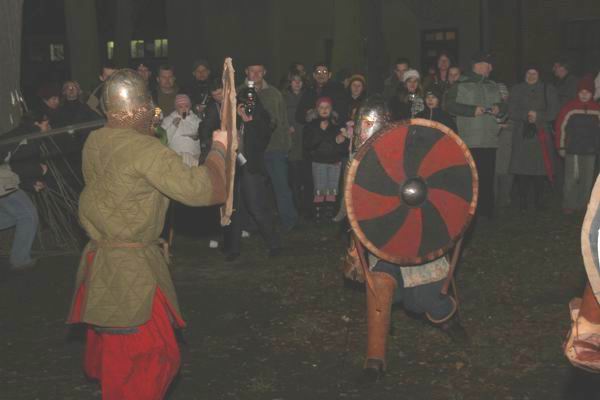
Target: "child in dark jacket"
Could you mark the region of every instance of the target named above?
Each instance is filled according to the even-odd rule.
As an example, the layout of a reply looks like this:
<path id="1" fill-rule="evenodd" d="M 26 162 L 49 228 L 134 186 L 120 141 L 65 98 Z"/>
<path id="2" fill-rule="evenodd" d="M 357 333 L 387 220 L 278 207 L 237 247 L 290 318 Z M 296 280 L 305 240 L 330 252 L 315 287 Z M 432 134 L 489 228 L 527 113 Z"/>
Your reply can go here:
<path id="1" fill-rule="evenodd" d="M 341 161 L 348 149 L 348 139 L 342 134 L 341 130 L 332 117 L 332 100 L 326 96 L 317 100 L 316 107 L 319 118 L 306 125 L 303 134 L 303 143 L 306 156 L 310 158 L 312 163 L 314 190 L 314 202 L 316 209 L 317 218 L 321 217 L 322 212 L 333 211 L 334 206 L 337 199 L 341 167 Z M 327 203 L 325 208 L 321 207 L 323 202 Z"/>
<path id="2" fill-rule="evenodd" d="M 417 114 L 415 118 L 423 118 L 441 123 L 451 129 L 457 134 L 457 127 L 455 122 L 452 117 L 441 108 L 442 94 L 435 89 L 432 88 L 426 92 L 425 99 L 425 109 Z"/>
<path id="3" fill-rule="evenodd" d="M 563 106 L 555 123 L 556 143 L 559 153 L 565 160 L 565 172 L 563 194 L 563 212 L 570 215 L 576 210 L 585 210 L 595 178 L 594 174 L 597 155 L 600 148 L 600 105 L 593 101 L 594 85 L 592 75 L 582 78 L 578 85 L 577 98 L 572 100 Z"/>

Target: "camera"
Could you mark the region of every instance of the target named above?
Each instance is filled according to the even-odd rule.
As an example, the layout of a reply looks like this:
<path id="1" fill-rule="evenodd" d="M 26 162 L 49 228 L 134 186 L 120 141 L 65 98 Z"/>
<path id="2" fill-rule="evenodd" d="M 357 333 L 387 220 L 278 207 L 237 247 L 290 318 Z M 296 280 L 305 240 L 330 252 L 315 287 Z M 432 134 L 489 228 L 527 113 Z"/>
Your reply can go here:
<path id="1" fill-rule="evenodd" d="M 484 114 L 488 114 L 492 115 L 493 113 L 493 109 L 492 107 L 488 107 L 484 109 Z"/>
<path id="2" fill-rule="evenodd" d="M 238 102 L 243 105 L 243 108 L 246 115 L 251 116 L 253 115 L 256 107 L 257 93 L 254 87 L 254 82 L 249 81 L 247 87 L 241 90 L 238 96 Z"/>

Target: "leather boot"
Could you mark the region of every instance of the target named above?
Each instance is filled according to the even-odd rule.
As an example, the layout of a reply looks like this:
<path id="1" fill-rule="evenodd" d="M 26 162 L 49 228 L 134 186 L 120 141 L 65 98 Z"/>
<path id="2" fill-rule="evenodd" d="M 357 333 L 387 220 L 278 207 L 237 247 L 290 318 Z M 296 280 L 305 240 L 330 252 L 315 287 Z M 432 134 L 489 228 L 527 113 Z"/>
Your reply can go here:
<path id="1" fill-rule="evenodd" d="M 363 371 L 366 378 L 375 381 L 383 374 L 386 368 L 385 356 L 387 335 L 389 334 L 390 324 L 391 310 L 394 292 L 397 287 L 397 283 L 395 279 L 387 273 L 379 272 L 372 272 L 371 274 L 376 296 L 368 287 L 366 291 L 367 304 L 368 339 L 367 344 L 367 353 Z"/>
<path id="2" fill-rule="evenodd" d="M 444 318 L 440 320 L 436 320 L 426 313 L 427 319 L 436 327 L 446 334 L 454 343 L 462 346 L 466 346 L 470 345 L 470 338 L 462 325 L 456 312 L 457 310 L 457 304 L 453 297 L 449 297 L 453 303 L 453 310 Z"/>

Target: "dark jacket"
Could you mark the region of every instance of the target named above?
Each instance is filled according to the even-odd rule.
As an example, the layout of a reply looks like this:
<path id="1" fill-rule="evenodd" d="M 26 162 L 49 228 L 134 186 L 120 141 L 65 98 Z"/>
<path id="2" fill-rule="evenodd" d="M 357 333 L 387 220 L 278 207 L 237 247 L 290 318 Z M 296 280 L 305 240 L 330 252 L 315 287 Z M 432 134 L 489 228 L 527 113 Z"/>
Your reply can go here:
<path id="1" fill-rule="evenodd" d="M 211 98 L 210 94 L 210 90 L 211 78 L 204 81 L 195 80 L 190 84 L 185 86 L 181 91 L 182 93 L 186 94 L 190 97 L 193 107 L 199 104 L 207 105 Z"/>
<path id="2" fill-rule="evenodd" d="M 30 140 L 24 143 L 13 143 L 0 147 L 0 163 L 3 163 L 9 152 L 12 154 L 9 164 L 13 172 L 19 176 L 20 182 L 19 187 L 26 191 L 33 192 L 33 184 L 37 181 L 42 181 L 43 171 L 41 165 L 39 145 L 37 140 Z M 0 138 L 7 139 L 20 135 L 39 131 L 39 128 L 33 124 L 27 123 L 23 123 L 18 127 L 7 133 Z"/>
<path id="3" fill-rule="evenodd" d="M 329 80 L 324 87 L 320 88 L 311 87 L 306 89 L 301 97 L 300 102 L 296 111 L 296 120 L 300 123 L 306 123 L 307 112 L 310 110 L 315 108 L 317 100 L 322 97 L 328 97 L 332 99 L 332 108 L 338 116 L 343 119 L 348 113 L 348 104 L 346 91 L 341 83 Z M 346 121 L 337 121 L 341 123 Z"/>
<path id="4" fill-rule="evenodd" d="M 247 161 L 244 167 L 250 172 L 256 174 L 266 174 L 264 159 L 264 154 L 270 141 L 273 130 L 273 125 L 271 121 L 270 115 L 263 106 L 261 102 L 257 99 L 254 111 L 253 120 L 248 122 L 243 122 L 238 118 L 239 127 L 238 129 L 242 143 L 239 143 L 239 151 Z"/>
<path id="5" fill-rule="evenodd" d="M 577 96 L 577 86 L 579 79 L 575 76 L 571 74 L 567 74 L 563 79 L 557 79 L 554 85 L 558 93 L 559 102 L 561 107 L 570 101 L 575 99 Z"/>
<path id="6" fill-rule="evenodd" d="M 64 126 L 87 122 L 99 119 L 98 114 L 91 109 L 88 105 L 78 100 L 68 101 L 70 100 L 65 100 L 58 109 L 57 112 L 56 122 L 54 124 L 50 121 L 53 128 L 63 127 Z"/>
<path id="7" fill-rule="evenodd" d="M 212 135 L 214 131 L 220 129 L 221 124 L 220 115 L 220 107 L 222 106 L 214 101 L 211 101 L 206 108 L 204 114 L 204 118 L 199 126 L 199 135 L 202 153 L 206 153 L 210 148 L 212 144 Z"/>
<path id="8" fill-rule="evenodd" d="M 452 117 L 447 113 L 438 107 L 433 109 L 428 108 L 430 107 L 425 106 L 426 108 L 415 116 L 417 118 L 421 118 L 430 120 L 438 122 L 446 126 L 451 129 L 456 133 L 458 133 L 456 124 Z"/>
<path id="9" fill-rule="evenodd" d="M 581 155 L 586 155 L 597 154 L 600 149 L 600 105 L 593 101 L 583 103 L 578 98 L 567 103 L 561 110 L 555 123 L 556 145 L 562 155 L 568 154 Z"/>
<path id="10" fill-rule="evenodd" d="M 321 129 L 320 124 L 321 120 L 317 119 L 307 124 L 304 128 L 303 134 L 305 154 L 313 162 L 333 164 L 341 161 L 346 154 L 348 149 L 348 141 L 346 140 L 340 144 L 336 143 L 335 137 L 340 133 L 340 126 L 330 123 L 326 130 Z"/>

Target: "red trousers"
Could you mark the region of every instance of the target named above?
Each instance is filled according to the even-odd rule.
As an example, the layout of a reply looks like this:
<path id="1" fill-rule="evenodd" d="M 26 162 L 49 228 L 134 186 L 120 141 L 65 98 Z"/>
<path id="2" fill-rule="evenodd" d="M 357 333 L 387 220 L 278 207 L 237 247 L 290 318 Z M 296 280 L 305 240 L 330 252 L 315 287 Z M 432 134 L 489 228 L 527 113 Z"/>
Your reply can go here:
<path id="1" fill-rule="evenodd" d="M 173 331 L 173 323 L 180 327 L 185 326 L 185 322 L 171 310 L 169 302 L 158 287 L 153 298 L 152 314 L 146 323 L 136 328 L 135 332 L 126 334 L 98 332 L 90 325 L 87 331 L 87 340 L 84 364 L 85 373 L 91 378 L 99 380 L 102 386 L 102 400 L 162 400 L 180 365 L 180 355 Z M 73 306 L 67 323 L 81 323 L 81 315 L 86 293 L 86 285 L 82 283 L 77 290 Z M 93 263 L 95 252 L 91 251 L 86 254 L 88 273 Z"/>
<path id="2" fill-rule="evenodd" d="M 84 364 L 85 373 L 91 378 L 97 379 L 101 382 L 103 400 L 162 400 L 180 365 L 180 356 L 168 310 L 168 304 L 162 292 L 156 291 L 151 318 L 147 323 L 137 328 L 137 333 L 125 334 L 99 333 L 89 326 L 87 333 L 87 343 Z"/>

